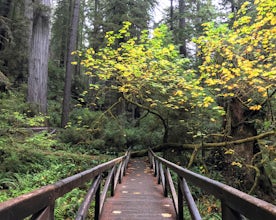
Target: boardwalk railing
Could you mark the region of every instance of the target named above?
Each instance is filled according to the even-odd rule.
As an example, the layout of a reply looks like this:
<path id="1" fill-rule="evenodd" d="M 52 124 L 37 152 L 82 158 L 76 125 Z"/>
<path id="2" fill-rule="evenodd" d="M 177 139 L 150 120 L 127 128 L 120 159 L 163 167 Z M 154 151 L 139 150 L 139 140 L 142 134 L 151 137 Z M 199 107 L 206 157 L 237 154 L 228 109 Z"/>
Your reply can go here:
<path id="1" fill-rule="evenodd" d="M 100 214 L 109 188 L 113 197 L 114 191 L 118 182 L 120 183 L 125 172 L 130 156 L 129 150 L 124 156 L 117 158 L 75 175 L 64 179 L 50 185 L 48 185 L 32 192 L 7 201 L 0 204 L 0 219 L 7 220 L 16 220 L 23 219 L 30 216 L 30 219 L 45 220 L 53 220 L 54 218 L 55 201 L 70 191 L 92 181 L 92 184 L 78 211 L 76 219 L 80 220 L 85 218 L 88 212 L 89 207 L 93 198 L 95 199 L 95 204 L 94 219 L 99 219 Z M 109 172 L 105 180 L 104 188 L 101 191 L 101 183 L 105 172 Z"/>
<path id="2" fill-rule="evenodd" d="M 184 197 L 185 199 L 192 219 L 197 220 L 201 219 L 201 217 L 188 186 L 187 182 L 202 189 L 208 193 L 213 195 L 221 201 L 222 215 L 222 220 L 237 220 L 246 219 L 243 217 L 254 220 L 276 220 L 276 206 L 256 198 L 229 186 L 192 172 L 166 160 L 158 156 L 151 150 L 149 150 L 149 160 L 154 170 L 154 174 L 158 179 L 158 183 L 163 185 L 164 196 L 168 196 L 170 192 L 178 219 L 183 219 L 183 211 Z M 174 184 L 171 175 L 171 170 L 177 174 L 178 178 L 177 184 Z M 177 191 L 175 186 L 177 185 Z"/>

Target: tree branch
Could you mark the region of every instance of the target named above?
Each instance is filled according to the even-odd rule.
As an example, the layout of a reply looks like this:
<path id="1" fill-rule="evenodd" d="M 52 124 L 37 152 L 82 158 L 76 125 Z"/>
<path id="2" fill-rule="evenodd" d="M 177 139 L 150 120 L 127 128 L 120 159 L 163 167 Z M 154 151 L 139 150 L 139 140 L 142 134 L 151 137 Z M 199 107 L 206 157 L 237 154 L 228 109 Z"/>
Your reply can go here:
<path id="1" fill-rule="evenodd" d="M 189 150 L 193 150 L 197 149 L 197 151 L 203 148 L 205 149 L 212 148 L 224 147 L 228 145 L 239 144 L 240 144 L 261 139 L 266 137 L 271 136 L 276 134 L 276 131 L 270 131 L 258 135 L 247 138 L 237 140 L 233 141 L 225 142 L 205 143 L 206 142 L 195 144 L 187 144 L 169 143 L 165 143 L 152 148 L 153 151 L 158 152 L 163 151 L 169 149 L 176 149 Z M 147 154 L 147 150 L 140 150 L 142 151 L 137 151 L 132 153 L 131 155 L 134 157 L 146 156 Z"/>
<path id="2" fill-rule="evenodd" d="M 270 131 L 258 135 L 242 139 L 232 141 L 208 143 L 204 142 L 203 143 L 189 144 L 168 143 L 162 144 L 157 146 L 152 149 L 155 151 L 159 151 L 172 148 L 181 148 L 185 150 L 193 150 L 196 148 L 200 149 L 203 148 L 211 148 L 224 147 L 229 145 L 240 144 L 253 141 L 264 138 L 270 136 L 275 135 L 276 133 L 276 131 Z"/>

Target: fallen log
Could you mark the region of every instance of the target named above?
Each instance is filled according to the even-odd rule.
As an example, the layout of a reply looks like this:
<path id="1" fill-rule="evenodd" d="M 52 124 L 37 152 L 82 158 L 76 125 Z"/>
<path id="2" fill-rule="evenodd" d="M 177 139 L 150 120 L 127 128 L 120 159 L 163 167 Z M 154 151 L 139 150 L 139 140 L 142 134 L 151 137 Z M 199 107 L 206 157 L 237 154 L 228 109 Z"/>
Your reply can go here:
<path id="1" fill-rule="evenodd" d="M 208 149 L 220 147 L 225 147 L 231 145 L 235 145 L 253 141 L 261 139 L 270 136 L 276 135 L 276 131 L 270 131 L 258 135 L 242 139 L 230 141 L 221 142 L 207 143 L 206 142 L 191 144 L 168 143 L 161 144 L 151 149 L 155 152 L 158 152 L 170 149 L 185 150 L 191 150 L 198 149 L 196 150 L 203 149 Z M 139 157 L 146 156 L 147 154 L 147 150 L 142 150 L 140 151 L 136 151 L 132 153 L 131 154 L 132 157 Z"/>

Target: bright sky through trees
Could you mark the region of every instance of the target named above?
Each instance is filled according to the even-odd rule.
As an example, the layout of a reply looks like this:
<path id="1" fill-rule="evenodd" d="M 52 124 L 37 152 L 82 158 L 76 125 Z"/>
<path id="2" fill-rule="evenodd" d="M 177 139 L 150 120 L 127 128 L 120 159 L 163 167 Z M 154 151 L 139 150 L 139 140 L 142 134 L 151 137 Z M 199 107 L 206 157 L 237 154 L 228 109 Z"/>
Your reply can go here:
<path id="1" fill-rule="evenodd" d="M 154 20 L 155 22 L 159 22 L 162 18 L 164 14 L 164 9 L 168 8 L 170 5 L 170 0 L 159 0 L 158 3 L 158 4 L 154 11 Z"/>

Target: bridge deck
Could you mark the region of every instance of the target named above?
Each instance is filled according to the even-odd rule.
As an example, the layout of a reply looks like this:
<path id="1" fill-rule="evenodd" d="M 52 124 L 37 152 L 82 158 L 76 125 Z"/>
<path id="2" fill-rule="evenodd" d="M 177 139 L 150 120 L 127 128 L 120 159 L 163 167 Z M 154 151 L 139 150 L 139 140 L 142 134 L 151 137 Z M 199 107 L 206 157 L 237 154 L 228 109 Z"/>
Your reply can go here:
<path id="1" fill-rule="evenodd" d="M 175 213 L 173 205 L 172 200 L 163 196 L 162 186 L 157 184 L 157 179 L 153 176 L 153 172 L 150 168 L 148 163 L 145 162 L 145 159 L 131 159 L 129 163 L 126 175 L 123 179 L 122 183 L 118 185 L 115 192 L 115 196 L 107 199 L 104 205 L 100 220 L 157 220 L 176 219 Z"/>

